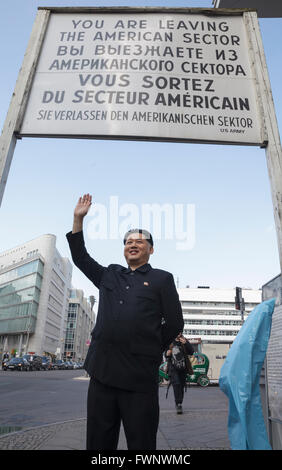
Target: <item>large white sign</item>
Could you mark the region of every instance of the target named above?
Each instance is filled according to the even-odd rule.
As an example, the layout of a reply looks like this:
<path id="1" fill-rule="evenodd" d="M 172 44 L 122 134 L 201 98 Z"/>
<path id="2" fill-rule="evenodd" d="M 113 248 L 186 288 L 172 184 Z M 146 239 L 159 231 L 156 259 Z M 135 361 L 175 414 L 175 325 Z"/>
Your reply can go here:
<path id="1" fill-rule="evenodd" d="M 207 16 L 200 14 L 152 13 L 55 13 L 51 14 L 20 134 L 27 135 L 145 139 L 245 143 L 258 145 L 262 143 L 261 125 L 254 78 L 249 56 L 249 46 L 242 16 Z"/>

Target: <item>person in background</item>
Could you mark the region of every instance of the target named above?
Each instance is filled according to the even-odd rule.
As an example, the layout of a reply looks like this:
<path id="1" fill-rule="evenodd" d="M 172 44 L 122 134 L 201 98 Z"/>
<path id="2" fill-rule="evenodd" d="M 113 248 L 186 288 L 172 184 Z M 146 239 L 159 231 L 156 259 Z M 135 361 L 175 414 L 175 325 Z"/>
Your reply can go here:
<path id="1" fill-rule="evenodd" d="M 169 385 L 171 384 L 173 387 L 177 414 L 183 414 L 182 406 L 184 395 L 184 391 L 186 387 L 186 375 L 188 374 L 192 375 L 193 371 L 188 355 L 192 355 L 194 351 L 193 347 L 188 340 L 184 337 L 182 333 L 179 333 L 175 340 L 170 344 L 169 348 L 166 353 L 166 358 L 168 362 L 168 367 Z"/>
<path id="2" fill-rule="evenodd" d="M 4 365 L 4 363 L 9 361 L 10 356 L 8 351 L 7 351 L 3 354 L 2 359 L 2 369 Z"/>

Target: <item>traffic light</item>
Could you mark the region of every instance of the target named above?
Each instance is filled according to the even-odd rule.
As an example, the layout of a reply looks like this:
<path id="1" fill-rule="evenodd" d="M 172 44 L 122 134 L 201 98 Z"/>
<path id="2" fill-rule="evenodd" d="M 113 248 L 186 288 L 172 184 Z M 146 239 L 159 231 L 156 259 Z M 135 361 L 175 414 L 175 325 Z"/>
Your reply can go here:
<path id="1" fill-rule="evenodd" d="M 241 310 L 242 296 L 242 288 L 238 287 L 236 287 L 235 305 L 235 307 L 236 310 Z"/>

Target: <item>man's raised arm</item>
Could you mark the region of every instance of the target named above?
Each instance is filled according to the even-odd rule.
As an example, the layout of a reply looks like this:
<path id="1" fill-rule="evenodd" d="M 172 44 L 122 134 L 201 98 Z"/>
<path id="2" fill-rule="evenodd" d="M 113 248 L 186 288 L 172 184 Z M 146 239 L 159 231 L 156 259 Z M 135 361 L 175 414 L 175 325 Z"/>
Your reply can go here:
<path id="1" fill-rule="evenodd" d="M 86 194 L 82 197 L 80 197 L 74 211 L 73 227 L 72 232 L 73 234 L 79 232 L 83 230 L 83 220 L 84 218 L 87 214 L 92 203 L 92 196 L 88 194 Z"/>
<path id="2" fill-rule="evenodd" d="M 80 197 L 74 211 L 74 215 L 72 232 L 66 234 L 74 264 L 92 281 L 97 288 L 99 287 L 105 268 L 98 263 L 90 256 L 86 250 L 83 234 L 83 222 L 84 218 L 87 214 L 92 203 L 92 195 L 86 194 L 82 197 Z"/>

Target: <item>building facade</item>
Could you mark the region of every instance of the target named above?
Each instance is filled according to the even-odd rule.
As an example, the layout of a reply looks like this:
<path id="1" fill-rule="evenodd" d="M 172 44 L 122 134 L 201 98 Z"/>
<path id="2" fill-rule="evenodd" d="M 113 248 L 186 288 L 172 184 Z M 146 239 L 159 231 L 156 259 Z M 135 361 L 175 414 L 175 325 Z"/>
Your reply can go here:
<path id="1" fill-rule="evenodd" d="M 179 288 L 178 291 L 183 313 L 184 321 L 184 335 L 189 339 L 193 339 L 200 344 L 200 350 L 210 358 L 210 369 L 209 374 L 211 379 L 218 380 L 221 367 L 232 344 L 242 325 L 242 321 L 241 312 L 235 309 L 235 301 L 236 289 L 220 289 L 205 287 L 199 287 L 197 288 Z M 262 295 L 262 290 L 242 289 L 242 296 L 245 302 L 244 320 L 257 304 L 261 303 Z"/>
<path id="2" fill-rule="evenodd" d="M 94 302 L 89 302 L 84 296 L 83 290 L 75 289 L 71 289 L 70 294 L 68 310 L 67 324 L 65 340 L 64 354 L 63 359 L 65 360 L 84 361 L 87 353 L 90 342 L 90 335 L 94 326 L 95 316 L 93 309 Z"/>
<path id="3" fill-rule="evenodd" d="M 54 356 L 61 357 L 63 353 L 64 342 L 67 323 L 68 301 L 71 287 L 72 265 L 68 259 L 61 257 L 56 247 L 56 236 L 51 234 L 46 234 L 5 252 L 0 253 L 0 356 L 5 350 L 19 355 L 30 352 L 38 354 L 49 354 Z"/>

